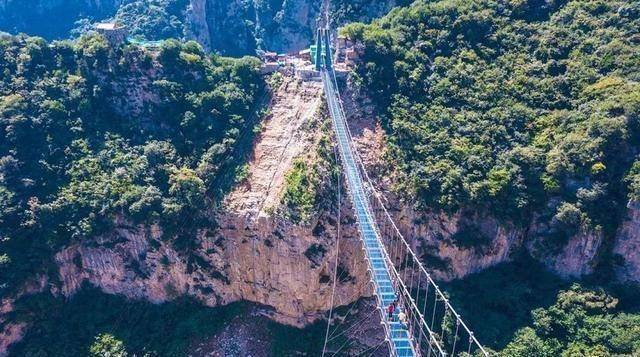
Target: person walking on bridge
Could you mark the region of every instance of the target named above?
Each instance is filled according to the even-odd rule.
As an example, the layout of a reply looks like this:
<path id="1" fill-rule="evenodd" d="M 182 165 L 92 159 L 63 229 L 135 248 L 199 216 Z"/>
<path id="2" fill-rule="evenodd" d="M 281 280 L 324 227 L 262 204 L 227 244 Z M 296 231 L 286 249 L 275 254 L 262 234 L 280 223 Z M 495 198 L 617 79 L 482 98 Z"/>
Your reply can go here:
<path id="1" fill-rule="evenodd" d="M 407 318 L 405 313 L 401 311 L 398 316 L 399 320 L 404 329 L 408 328 Z"/>

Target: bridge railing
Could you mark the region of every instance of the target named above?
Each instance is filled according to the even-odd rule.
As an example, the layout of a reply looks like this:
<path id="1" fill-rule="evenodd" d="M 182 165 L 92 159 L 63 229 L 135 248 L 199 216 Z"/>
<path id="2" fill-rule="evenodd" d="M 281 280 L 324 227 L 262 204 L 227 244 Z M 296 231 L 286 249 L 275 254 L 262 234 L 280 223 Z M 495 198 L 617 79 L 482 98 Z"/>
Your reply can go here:
<path id="1" fill-rule="evenodd" d="M 357 166 L 358 173 L 364 178 L 366 197 L 369 202 L 365 207 L 384 246 L 385 259 L 390 267 L 390 274 L 401 305 L 407 316 L 407 326 L 414 349 L 418 354 L 426 356 L 455 356 L 476 354 L 490 356 L 479 342 L 469 327 L 465 324 L 460 315 L 453 307 L 445 293 L 438 286 L 424 266 L 411 246 L 400 231 L 383 203 L 381 196 L 376 190 L 359 155 L 346 121 L 345 111 L 341 101 L 336 78 L 332 70 L 327 70 L 327 80 L 332 81 L 330 92 L 325 95 L 334 95 L 332 102 L 337 102 L 341 117 L 345 119 L 346 134 Z"/>
<path id="2" fill-rule="evenodd" d="M 404 286 L 400 290 L 405 296 L 404 302 L 411 305 L 409 320 L 409 329 L 414 339 L 415 349 L 423 355 L 437 355 L 452 356 L 477 354 L 488 356 L 487 352 L 479 342 L 470 328 L 466 325 L 461 316 L 452 306 L 446 293 L 442 291 L 425 268 L 418 256 L 399 230 L 383 203 L 379 193 L 375 192 L 370 196 L 375 212 L 376 219 L 382 240 L 397 275 L 397 283 Z"/>

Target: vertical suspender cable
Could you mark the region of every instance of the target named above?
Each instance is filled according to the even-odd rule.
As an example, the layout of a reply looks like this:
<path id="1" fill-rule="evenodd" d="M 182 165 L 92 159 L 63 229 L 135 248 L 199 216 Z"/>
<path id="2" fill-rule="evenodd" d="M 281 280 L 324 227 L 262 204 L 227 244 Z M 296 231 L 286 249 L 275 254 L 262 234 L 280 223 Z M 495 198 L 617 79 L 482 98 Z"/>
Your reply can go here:
<path id="1" fill-rule="evenodd" d="M 337 281 L 337 274 L 339 259 L 339 249 L 341 229 L 341 189 L 340 172 L 337 172 L 337 221 L 336 254 L 334 271 L 334 275 L 332 287 L 332 293 L 329 314 L 323 347 L 322 356 L 324 357 L 328 340 L 332 316 L 332 311 L 334 303 L 336 285 Z M 336 152 L 335 145 L 334 148 L 334 156 L 337 164 L 338 160 L 338 156 Z"/>

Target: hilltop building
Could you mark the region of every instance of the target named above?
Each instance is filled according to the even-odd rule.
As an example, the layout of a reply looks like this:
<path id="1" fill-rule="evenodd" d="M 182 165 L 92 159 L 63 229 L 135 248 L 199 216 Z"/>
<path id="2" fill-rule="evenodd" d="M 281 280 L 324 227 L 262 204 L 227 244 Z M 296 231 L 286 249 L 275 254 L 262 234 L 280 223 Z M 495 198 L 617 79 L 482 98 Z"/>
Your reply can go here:
<path id="1" fill-rule="evenodd" d="M 127 27 L 113 22 L 111 23 L 99 23 L 95 25 L 95 30 L 106 38 L 109 43 L 113 46 L 118 46 L 124 43 L 128 35 Z"/>

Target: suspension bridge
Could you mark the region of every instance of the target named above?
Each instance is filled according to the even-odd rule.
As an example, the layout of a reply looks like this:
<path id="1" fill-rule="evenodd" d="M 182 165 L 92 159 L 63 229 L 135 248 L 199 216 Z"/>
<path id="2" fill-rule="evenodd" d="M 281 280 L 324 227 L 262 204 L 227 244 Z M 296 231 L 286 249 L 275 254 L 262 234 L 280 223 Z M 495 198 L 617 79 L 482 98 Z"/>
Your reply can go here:
<path id="1" fill-rule="evenodd" d="M 354 209 L 359 233 L 368 267 L 377 305 L 391 356 L 403 357 L 420 356 L 488 356 L 487 352 L 452 306 L 447 297 L 434 281 L 396 225 L 385 206 L 381 195 L 374 187 L 354 146 L 341 99 L 333 66 L 329 30 L 318 30 L 315 63 L 323 82 L 325 95 L 333 125 L 343 172 L 349 197 Z M 387 313 L 388 306 L 396 301 L 397 306 L 391 319 Z M 330 311 L 327 331 L 328 335 L 331 318 Z M 404 314 L 404 321 L 400 321 L 399 314 Z M 325 349 L 327 340 L 325 336 Z"/>

